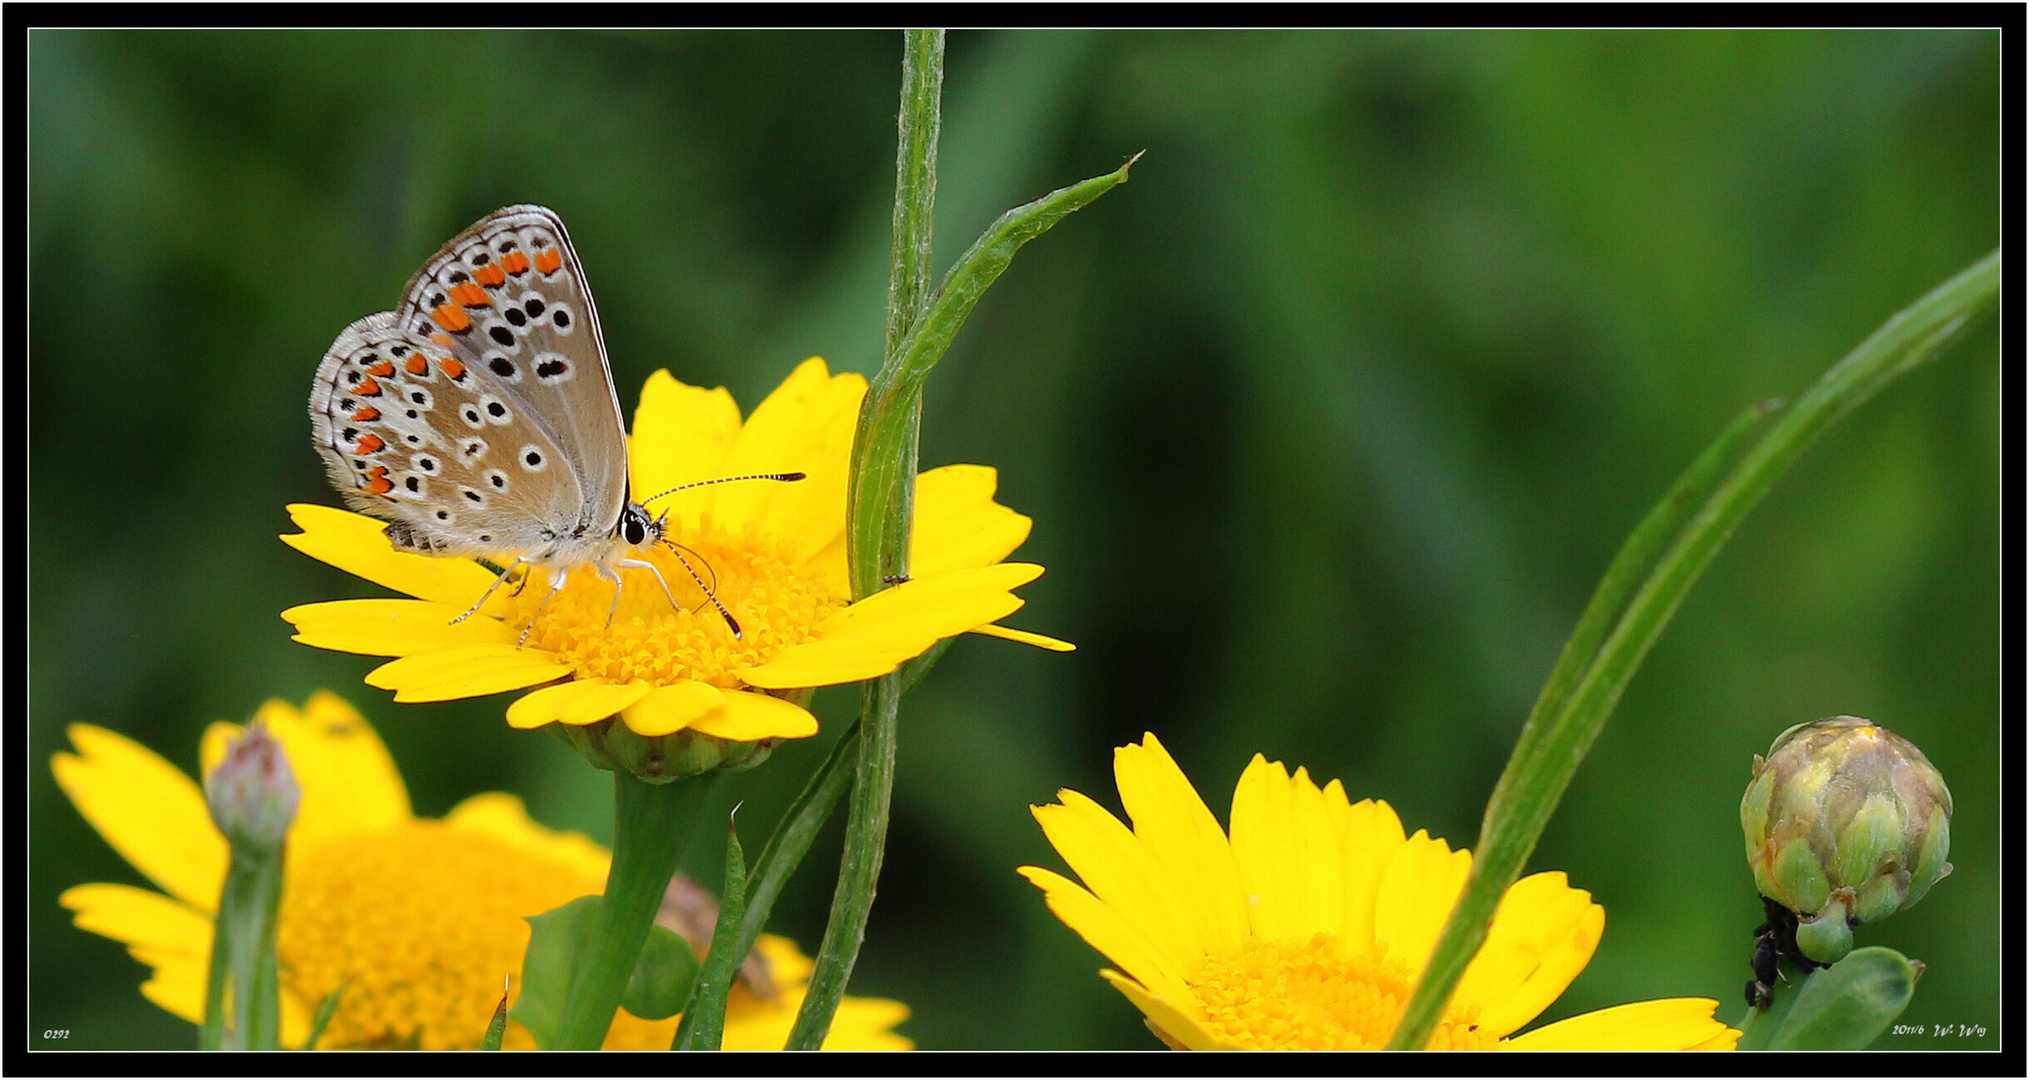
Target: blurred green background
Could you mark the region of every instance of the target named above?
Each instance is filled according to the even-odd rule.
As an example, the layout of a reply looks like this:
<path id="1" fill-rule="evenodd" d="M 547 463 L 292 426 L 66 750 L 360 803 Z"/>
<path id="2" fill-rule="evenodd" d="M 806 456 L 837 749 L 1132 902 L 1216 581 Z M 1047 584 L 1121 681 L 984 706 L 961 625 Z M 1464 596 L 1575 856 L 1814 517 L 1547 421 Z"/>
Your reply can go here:
<path id="1" fill-rule="evenodd" d="M 1223 818 L 1235 778 L 1256 751 L 1393 802 L 1407 824 L 1466 845 L 1535 690 L 1618 541 L 1711 435 L 1749 401 L 1797 392 L 1893 311 L 1997 244 L 1998 35 L 1990 32 L 1222 33 L 954 32 L 949 42 L 939 213 L 939 272 L 1000 210 L 1148 151 L 1129 182 L 1028 248 L 981 305 L 929 388 L 922 461 L 997 465 L 1003 500 L 1037 521 L 1021 556 L 1049 566 L 1014 623 L 1078 642 L 1066 656 L 973 636 L 958 643 L 905 709 L 893 840 L 854 992 L 904 999 L 924 1048 L 1155 1048 L 1136 1012 L 1095 976 L 1103 961 L 1049 914 L 1016 865 L 1060 866 L 1025 809 L 1071 786 L 1115 807 L 1109 748 L 1157 732 Z M 38 32 L 31 35 L 31 1028 L 70 1028 L 69 1048 L 190 1047 L 194 1030 L 141 1000 L 142 969 L 115 943 L 74 929 L 54 898 L 80 881 L 142 882 L 68 806 L 45 767 L 74 720 L 118 729 L 192 770 L 203 725 L 332 686 L 362 708 L 392 747 L 422 815 L 486 789 L 522 793 L 538 820 L 610 840 L 611 782 L 547 736 L 508 730 L 502 698 L 398 707 L 359 680 L 376 661 L 292 644 L 281 608 L 376 591 L 281 545 L 286 501 L 338 502 L 309 443 L 304 403 L 317 359 L 347 321 L 392 306 L 406 277 L 449 236 L 501 204 L 540 201 L 563 214 L 594 283 L 624 410 L 657 367 L 754 404 L 807 354 L 870 373 L 880 345 L 900 42 L 896 33 Z M 1737 533 L 1661 640 L 1578 777 L 1531 865 L 1564 870 L 1609 912 L 1598 955 L 1546 1018 L 1653 996 L 1710 995 L 1736 1020 L 1758 908 L 1736 821 L 1750 758 L 1790 723 L 1843 712 L 1875 718 L 1923 747 L 1956 793 L 1954 874 L 1913 911 L 1860 933 L 1930 964 L 1906 1023 L 1984 1025 L 1985 1038 L 1884 1037 L 1881 1046 L 1963 1049 L 1998 1046 L 1998 354 L 1992 318 L 1825 437 Z M 857 701 L 841 689 L 819 696 L 828 731 L 727 787 L 762 836 Z M 778 909 L 775 926 L 815 952 L 835 868 L 836 820 Z M 688 862 L 709 882 L 721 856 L 699 846 Z"/>

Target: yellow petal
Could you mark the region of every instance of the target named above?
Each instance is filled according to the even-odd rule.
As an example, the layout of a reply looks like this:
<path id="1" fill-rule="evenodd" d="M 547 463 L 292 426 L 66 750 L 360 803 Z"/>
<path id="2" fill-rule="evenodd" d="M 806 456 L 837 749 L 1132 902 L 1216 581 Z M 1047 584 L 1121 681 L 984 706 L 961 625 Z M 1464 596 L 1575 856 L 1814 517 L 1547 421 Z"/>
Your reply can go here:
<path id="1" fill-rule="evenodd" d="M 915 1049 L 914 1041 L 893 1031 L 893 1027 L 907 1019 L 910 1014 L 910 1008 L 901 1002 L 887 999 L 847 997 L 842 1000 L 821 1048 L 826 1051 L 909 1051 Z M 729 1013 L 723 1046 L 727 1049 L 744 1049 L 732 1043 L 734 1017 Z M 787 1042 L 787 1028 L 770 1049 L 778 1049 Z"/>
<path id="2" fill-rule="evenodd" d="M 326 689 L 313 693 L 301 711 L 279 699 L 270 699 L 255 713 L 281 743 L 303 795 L 289 836 L 298 843 L 393 828 L 411 819 L 411 806 L 398 767 L 372 727 L 348 702 Z M 243 730 L 240 726 L 221 722 L 210 726 L 203 737 L 199 754 L 207 776 L 223 757 L 228 742 Z"/>
<path id="3" fill-rule="evenodd" d="M 1071 643 L 1040 634 L 997 625 L 991 624 L 974 628 L 971 632 L 1036 646 L 1052 651 L 1063 652 L 1075 651 L 1076 646 Z"/>
<path id="4" fill-rule="evenodd" d="M 738 406 L 725 387 L 709 390 L 681 383 L 664 370 L 658 370 L 645 381 L 635 413 L 628 447 L 632 497 L 643 501 L 677 486 L 727 475 L 722 466 L 742 426 Z M 658 499 L 648 508 L 657 514 L 675 504 L 696 511 L 707 503 L 673 504 Z"/>
<path id="5" fill-rule="evenodd" d="M 1718 1005 L 1711 999 L 1681 998 L 1646 1001 L 1611 1007 L 1562 1020 L 1501 1043 L 1504 1048 L 1519 1050 L 1588 1050 L 1629 1051 L 1708 1049 L 1730 1049 L 1739 1036 L 1711 1016 Z"/>
<path id="6" fill-rule="evenodd" d="M 629 729 L 642 736 L 655 737 L 674 733 L 726 708 L 725 694 L 716 687 L 699 681 L 686 680 L 656 688 L 622 712 L 623 721 Z"/>
<path id="7" fill-rule="evenodd" d="M 1588 963 L 1603 931 L 1604 911 L 1586 891 L 1570 888 L 1564 872 L 1543 872 L 1521 879 L 1509 888 L 1489 928 L 1488 937 L 1458 985 L 1451 1007 L 1480 1006 L 1480 1031 L 1501 1038 L 1522 1027 L 1553 1002 Z"/>
<path id="8" fill-rule="evenodd" d="M 750 685 L 770 689 L 821 686 L 876 677 L 894 670 L 900 663 L 922 653 L 937 641 L 993 622 L 1019 608 L 1023 602 L 1009 591 L 1041 574 L 1041 567 L 1017 563 L 996 565 L 912 580 L 874 594 L 818 624 L 818 639 L 783 650 L 767 663 L 739 671 L 739 677 Z"/>
<path id="9" fill-rule="evenodd" d="M 1374 916 L 1376 941 L 1386 946 L 1389 955 L 1405 963 L 1411 980 L 1419 976 L 1471 869 L 1471 854 L 1462 848 L 1454 853 L 1442 839 L 1431 838 L 1420 829 L 1396 851 L 1380 882 Z"/>
<path id="10" fill-rule="evenodd" d="M 736 991 L 727 1010 L 722 1047 L 727 1050 L 779 1050 L 784 1046 L 804 997 L 812 962 L 798 950 L 793 942 L 775 935 L 762 934 L 755 947 L 765 958 L 778 994 L 765 1002 Z M 890 1030 L 908 1017 L 910 1011 L 907 1005 L 893 1000 L 850 997 L 843 998 L 822 1047 L 826 1050 L 898 1051 L 915 1049 L 913 1041 Z"/>
<path id="11" fill-rule="evenodd" d="M 845 534 L 842 529 L 819 551 L 806 561 L 805 568 L 815 579 L 815 584 L 823 588 L 830 595 L 843 596 L 850 595 L 851 590 L 847 558 L 847 543 Z"/>
<path id="12" fill-rule="evenodd" d="M 1340 941 L 1347 954 L 1367 953 L 1374 940 L 1374 914 L 1382 876 L 1397 850 L 1406 840 L 1398 817 L 1386 802 L 1369 799 L 1348 806 L 1340 817 L 1340 840 L 1344 856 L 1345 883 L 1343 888 L 1344 910 Z"/>
<path id="13" fill-rule="evenodd" d="M 228 846 L 213 824 L 199 785 L 164 759 L 127 737 L 92 725 L 77 723 L 66 729 L 78 753 L 58 752 L 51 762 L 56 781 L 85 819 L 135 869 L 178 899 L 204 913 L 214 912 L 227 867 Z"/>
<path id="14" fill-rule="evenodd" d="M 1348 808 L 1342 787 L 1336 779 L 1320 790 L 1304 768 L 1299 766 L 1291 782 L 1292 818 L 1288 826 L 1299 854 L 1295 865 L 1298 931 L 1304 941 L 1318 933 L 1336 933 L 1344 922 L 1344 855 L 1338 835 L 1339 816 Z"/>
<path id="15" fill-rule="evenodd" d="M 548 861 L 570 867 L 585 876 L 592 891 L 602 890 L 610 867 L 610 853 L 581 833 L 548 829 L 529 818 L 522 800 L 511 793 L 491 792 L 470 797 L 455 806 L 445 819 L 454 830 L 479 834 L 532 853 Z"/>
<path id="16" fill-rule="evenodd" d="M 1124 809 L 1132 820 L 1134 832 L 1178 889 L 1203 949 L 1214 954 L 1238 951 L 1249 929 L 1246 903 L 1227 836 L 1191 784 L 1155 736 L 1145 733 L 1143 743 L 1119 747 L 1114 753 L 1114 773 Z"/>
<path id="17" fill-rule="evenodd" d="M 912 574 L 922 577 L 997 563 L 1013 552 L 1029 535 L 1031 519 L 993 501 L 998 479 L 994 468 L 977 465 L 950 465 L 920 473 L 917 479 L 909 565 Z"/>
<path id="18" fill-rule="evenodd" d="M 860 401 L 867 387 L 864 378 L 850 373 L 831 376 L 821 358 L 811 358 L 798 367 L 748 418 L 724 465 L 727 476 L 796 471 L 806 473 L 805 479 L 791 483 L 763 481 L 735 483 L 716 488 L 712 509 L 716 520 L 736 533 L 751 521 L 765 534 L 790 540 L 799 561 L 820 552 L 844 526 L 847 470 Z"/>
<path id="19" fill-rule="evenodd" d="M 454 647 L 394 660 L 369 672 L 365 679 L 369 686 L 396 691 L 397 702 L 437 701 L 479 696 L 533 686 L 572 674 L 570 666 L 555 662 L 551 654 L 537 649 L 516 649 L 510 645 L 493 644 Z"/>
<path id="20" fill-rule="evenodd" d="M 1202 1023 L 1202 1009 L 1194 997 L 1182 1002 L 1175 1002 L 1151 992 L 1145 987 L 1110 969 L 1102 969 L 1100 974 L 1135 1005 L 1163 1033 L 1193 1051 L 1231 1050 L 1236 1048 L 1223 1043 L 1206 1030 Z"/>
<path id="21" fill-rule="evenodd" d="M 296 626 L 295 640 L 314 647 L 337 651 L 380 656 L 406 656 L 439 648 L 490 643 L 514 644 L 517 633 L 499 620 L 478 615 L 453 623 L 465 607 L 416 600 L 362 599 L 313 603 L 283 610 L 282 618 Z"/>
<path id="22" fill-rule="evenodd" d="M 280 536 L 282 542 L 322 562 L 407 595 L 454 606 L 462 613 L 479 599 L 498 575 L 467 559 L 396 552 L 383 532 L 387 521 L 316 504 L 291 504 L 286 508 L 302 533 Z M 507 609 L 503 589 L 495 593 L 479 614 L 500 617 Z"/>
<path id="23" fill-rule="evenodd" d="M 1256 753 L 1236 786 L 1230 814 L 1231 842 L 1254 935 L 1268 940 L 1300 944 L 1308 941 L 1312 933 L 1303 920 L 1303 873 L 1298 862 L 1303 851 L 1290 826 L 1295 812 L 1293 784 L 1280 763 L 1268 763 L 1262 755 Z"/>
<path id="24" fill-rule="evenodd" d="M 160 894 L 120 884 L 97 883 L 72 887 L 59 896 L 59 904 L 75 913 L 74 922 L 80 928 L 124 943 L 133 957 L 153 970 L 142 991 L 160 1007 L 190 1022 L 201 1024 L 213 931 L 210 916 Z"/>
<path id="25" fill-rule="evenodd" d="M 1143 932 L 1160 953 L 1165 969 L 1186 978 L 1198 970 L 1207 951 L 1199 941 L 1187 901 L 1179 895 L 1199 883 L 1172 879 L 1139 839 L 1099 804 L 1076 791 L 1059 790 L 1060 804 L 1031 808 L 1053 847 L 1097 898 Z"/>
<path id="26" fill-rule="evenodd" d="M 622 685 L 598 679 L 577 679 L 558 685 L 541 688 L 519 698 L 508 707 L 506 717 L 511 727 L 527 730 L 541 727 L 553 722 L 579 726 L 590 724 L 620 713 L 649 694 L 652 688 L 648 683 L 637 680 Z"/>
<path id="27" fill-rule="evenodd" d="M 1080 937 L 1157 996 L 1174 1003 L 1195 1002 L 1180 974 L 1166 967 L 1161 951 L 1138 926 L 1070 880 L 1044 868 L 1024 866 L 1017 871 L 1044 891 L 1048 908 Z"/>
<path id="28" fill-rule="evenodd" d="M 815 734 L 819 728 L 816 719 L 808 710 L 791 702 L 769 695 L 744 691 L 723 691 L 724 709 L 702 716 L 690 725 L 700 733 L 725 740 L 749 742 L 765 739 L 804 738 Z"/>

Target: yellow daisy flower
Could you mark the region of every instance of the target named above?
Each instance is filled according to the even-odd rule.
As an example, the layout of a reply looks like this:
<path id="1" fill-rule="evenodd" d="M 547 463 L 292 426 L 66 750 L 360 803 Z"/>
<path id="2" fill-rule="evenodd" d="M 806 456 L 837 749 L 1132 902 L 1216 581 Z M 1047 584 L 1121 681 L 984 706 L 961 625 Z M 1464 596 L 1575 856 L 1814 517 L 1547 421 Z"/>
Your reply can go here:
<path id="1" fill-rule="evenodd" d="M 344 982 L 345 993 L 319 1044 L 324 1048 L 477 1048 L 510 973 L 518 996 L 520 967 L 531 930 L 523 918 L 602 891 L 610 854 L 580 834 L 553 831 L 531 821 L 516 796 L 492 792 L 466 799 L 441 820 L 414 817 L 400 773 L 373 729 L 348 703 L 321 690 L 302 709 L 271 699 L 258 713 L 284 747 L 303 795 L 290 835 L 278 936 L 283 1045 L 301 1046 L 319 1002 Z M 115 732 L 75 723 L 68 730 L 77 753 L 57 753 L 51 762 L 58 783 L 93 827 L 162 893 L 110 882 L 75 886 L 59 897 L 80 928 L 120 941 L 153 972 L 141 990 L 151 1002 L 193 1023 L 201 1022 L 216 906 L 227 867 L 228 845 L 211 822 L 199 784 L 153 752 Z M 791 941 L 765 934 L 758 943 L 776 991 L 767 1001 L 736 987 L 728 1008 L 723 1045 L 728 1049 L 780 1049 L 787 1039 L 812 966 Z M 909 1014 L 900 1002 L 848 997 L 839 1010 L 825 1049 L 912 1049 L 912 1042 L 891 1029 Z M 679 1018 L 648 1022 L 622 1012 L 607 1037 L 605 1049 L 668 1049 Z M 205 733 L 200 757 L 208 773 L 240 727 L 218 722 Z M 504 1046 L 533 1049 L 532 1035 L 511 1020 Z"/>
<path id="2" fill-rule="evenodd" d="M 729 741 L 805 737 L 818 729 L 810 713 L 774 692 L 858 681 L 888 673 L 943 638 L 974 631 L 1063 651 L 1072 647 L 1053 638 L 992 625 L 1023 605 L 1010 591 L 1042 574 L 1042 566 L 1001 562 L 1028 536 L 1031 520 L 995 502 L 996 470 L 976 465 L 946 466 L 918 476 L 910 580 L 851 604 L 845 538 L 848 461 L 865 380 L 856 374 L 831 375 L 820 358 L 806 361 L 744 421 L 729 392 L 688 386 L 659 371 L 644 386 L 630 441 L 631 491 L 640 499 L 692 482 L 761 473 L 803 472 L 800 483 L 757 481 L 692 488 L 652 502 L 651 511 L 668 514 L 667 538 L 691 552 L 688 558 L 743 629 L 736 640 L 674 552 L 658 547 L 635 555 L 652 562 L 691 610 L 674 610 L 650 576 L 632 571 L 609 623 L 614 589 L 589 566 L 578 569 L 535 618 L 546 589 L 499 589 L 471 618 L 452 622 L 486 592 L 496 574 L 473 560 L 395 552 L 377 519 L 322 506 L 295 504 L 288 509 L 302 532 L 281 539 L 305 554 L 417 599 L 366 599 L 307 604 L 283 611 L 301 643 L 340 651 L 397 657 L 365 677 L 403 702 L 448 700 L 541 686 L 509 706 L 507 720 L 517 728 L 591 724 L 617 713 L 637 735 L 655 737 L 687 730 Z"/>
<path id="3" fill-rule="evenodd" d="M 1115 777 L 1132 830 L 1094 801 L 1072 790 L 1059 791 L 1060 804 L 1031 808 L 1051 843 L 1086 886 L 1039 867 L 1021 867 L 1057 916 L 1123 970 L 1100 973 L 1141 1010 L 1154 1033 L 1176 1049 L 1379 1049 L 1386 1044 L 1470 870 L 1471 856 L 1419 831 L 1407 838 L 1393 809 L 1378 800 L 1350 803 L 1336 779 L 1320 789 L 1300 767 L 1293 777 L 1257 754 L 1240 779 L 1232 802 L 1230 838 L 1153 734 L 1115 751 Z M 1740 1034 L 1713 1019 L 1715 1000 L 1686 998 L 1641 1002 L 1588 1013 L 1513 1036 L 1553 1001 L 1588 962 L 1603 929 L 1604 910 L 1557 871 L 1522 878 L 1509 891 L 1428 1048 L 1558 1050 L 1731 1049 Z"/>

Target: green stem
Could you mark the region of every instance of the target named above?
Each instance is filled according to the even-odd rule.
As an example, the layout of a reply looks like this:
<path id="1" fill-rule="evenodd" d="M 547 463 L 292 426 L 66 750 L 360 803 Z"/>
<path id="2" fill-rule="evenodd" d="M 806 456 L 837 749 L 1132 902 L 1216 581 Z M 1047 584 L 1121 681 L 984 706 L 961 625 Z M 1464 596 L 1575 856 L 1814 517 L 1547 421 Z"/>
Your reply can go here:
<path id="1" fill-rule="evenodd" d="M 984 291 L 1006 269 L 1018 248 L 1126 179 L 1132 160 L 1116 171 L 1052 193 L 1002 215 L 955 264 L 919 315 L 891 307 L 887 356 L 864 397 L 855 438 L 848 490 L 848 561 L 854 599 L 861 599 L 907 577 L 923 385 Z M 907 667 L 863 685 L 859 752 L 840 873 L 825 936 L 787 1049 L 814 1049 L 822 1043 L 860 949 L 881 863 L 891 801 L 898 706 L 907 689 L 928 667 Z M 905 53 L 901 122 L 904 150 L 898 172 L 896 221 L 911 229 L 927 229 L 934 178 L 929 146 L 911 133 L 934 130 L 939 77 L 920 69 L 925 64 L 942 65 L 941 33 L 911 30 Z M 914 257 L 896 260 L 889 295 L 899 302 L 911 296 L 924 265 Z M 897 253 L 927 251 L 927 236 L 913 233 L 895 243 Z M 897 343 L 892 332 L 902 325 L 907 329 Z"/>
<path id="2" fill-rule="evenodd" d="M 254 1050 L 279 1049 L 280 1006 L 275 940 L 284 861 L 284 849 L 258 853 L 236 843 L 231 849 L 229 868 L 221 894 L 215 925 L 211 967 L 207 988 L 206 1022 L 200 1033 L 200 1046 L 205 1049 Z"/>
<path id="3" fill-rule="evenodd" d="M 600 1049 L 629 978 L 640 957 L 653 920 L 692 831 L 698 809 L 713 788 L 715 775 L 652 785 L 626 772 L 616 772 L 616 824 L 612 863 L 588 954 L 580 957 L 558 1026 L 557 1049 Z"/>
<path id="4" fill-rule="evenodd" d="M 941 124 L 944 32 L 938 28 L 905 30 L 889 304 L 883 366 L 870 387 L 856 432 L 848 500 L 848 558 L 855 601 L 907 577 L 921 410 L 920 390 L 899 399 L 890 394 L 906 345 L 921 322 L 929 294 L 937 141 Z M 848 811 L 847 835 L 831 911 L 804 1001 L 785 1049 L 821 1048 L 861 947 L 883 855 L 891 802 L 899 681 L 893 673 L 863 686 L 858 760 Z"/>
<path id="5" fill-rule="evenodd" d="M 1692 585 L 1745 516 L 1824 430 L 1886 385 L 1927 358 L 1998 294 L 1998 251 L 1968 267 L 1890 319 L 1821 377 L 1739 461 L 1727 479 L 1708 497 L 1659 560 L 1582 673 L 1560 696 L 1556 676 L 1529 720 L 1488 805 L 1471 874 L 1389 1045 L 1393 1049 L 1422 1048 L 1434 1031 L 1456 985 L 1480 947 L 1502 896 L 1520 873 L 1575 771 L 1645 656 Z"/>
<path id="6" fill-rule="evenodd" d="M 848 808 L 847 836 L 827 930 L 804 999 L 785 1049 L 812 1050 L 821 1048 L 862 944 L 883 856 L 892 792 L 900 685 L 899 675 L 890 675 L 862 684 L 863 708 L 857 767 Z"/>

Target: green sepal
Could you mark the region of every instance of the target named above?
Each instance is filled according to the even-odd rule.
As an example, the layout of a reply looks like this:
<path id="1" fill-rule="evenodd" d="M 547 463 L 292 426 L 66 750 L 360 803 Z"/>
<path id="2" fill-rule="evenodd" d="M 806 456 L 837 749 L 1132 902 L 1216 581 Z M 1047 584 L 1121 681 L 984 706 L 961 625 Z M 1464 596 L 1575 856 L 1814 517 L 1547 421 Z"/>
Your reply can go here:
<path id="1" fill-rule="evenodd" d="M 574 980 L 576 959 L 589 951 L 603 897 L 585 895 L 546 913 L 526 918 L 533 929 L 523 965 L 523 990 L 509 1015 L 530 1029 L 541 1049 L 553 1047 L 563 1014 L 563 1004 Z M 632 1015 L 649 1020 L 662 1020 L 678 1012 L 688 995 L 699 965 L 693 950 L 680 936 L 659 925 L 652 926 L 620 999 L 620 1006 Z"/>
<path id="2" fill-rule="evenodd" d="M 1791 995 L 1794 1003 L 1785 1008 L 1773 1008 L 1749 1027 L 1772 1024 L 1772 1031 L 1750 1031 L 1756 1048 L 1772 1050 L 1858 1050 L 1866 1047 L 1882 1034 L 1907 1007 L 1924 966 L 1887 947 L 1875 946 L 1854 950 L 1837 964 L 1811 973 Z M 1742 1049 L 1748 1048 L 1749 1038 L 1742 1038 Z"/>
<path id="3" fill-rule="evenodd" d="M 504 1039 L 505 1027 L 508 1016 L 508 991 L 504 988 L 503 995 L 496 1007 L 482 1040 L 481 1049 L 487 1051 L 500 1051 Z"/>
<path id="4" fill-rule="evenodd" d="M 311 1029 L 301 1049 L 305 1051 L 315 1050 L 317 1044 L 333 1016 L 342 994 L 349 984 L 349 978 L 325 996 L 313 1018 Z"/>

